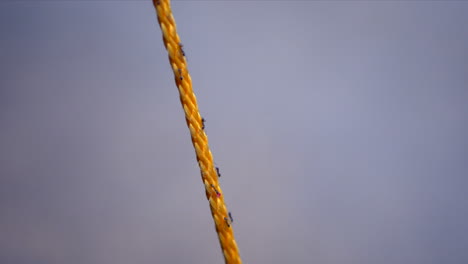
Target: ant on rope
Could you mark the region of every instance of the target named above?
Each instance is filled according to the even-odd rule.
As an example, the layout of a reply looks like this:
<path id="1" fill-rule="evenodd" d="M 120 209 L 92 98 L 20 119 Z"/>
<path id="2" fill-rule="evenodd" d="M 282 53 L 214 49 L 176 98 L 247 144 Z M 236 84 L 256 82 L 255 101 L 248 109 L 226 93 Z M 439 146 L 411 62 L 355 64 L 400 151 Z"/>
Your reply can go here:
<path id="1" fill-rule="evenodd" d="M 211 186 L 215 192 L 218 198 L 219 196 L 220 198 L 221 194 L 219 191 L 218 193 L 218 191 L 212 183 Z"/>
<path id="2" fill-rule="evenodd" d="M 185 57 L 185 53 L 183 49 L 183 44 L 181 43 L 179 43 L 179 47 L 182 55 Z"/>
<path id="3" fill-rule="evenodd" d="M 233 222 L 233 218 L 232 217 L 231 212 L 228 213 L 229 219 L 226 217 L 224 217 L 224 219 L 228 227 L 229 227 L 231 226 Z"/>

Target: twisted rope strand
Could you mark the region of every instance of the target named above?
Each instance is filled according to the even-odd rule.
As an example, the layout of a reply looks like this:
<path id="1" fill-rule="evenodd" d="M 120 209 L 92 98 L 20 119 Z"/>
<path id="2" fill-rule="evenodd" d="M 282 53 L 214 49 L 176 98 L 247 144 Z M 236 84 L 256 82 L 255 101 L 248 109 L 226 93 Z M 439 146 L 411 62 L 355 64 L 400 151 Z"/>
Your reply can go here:
<path id="1" fill-rule="evenodd" d="M 176 30 L 176 24 L 171 11 L 170 0 L 153 0 L 157 15 L 158 22 L 162 31 L 164 45 L 168 53 L 169 61 L 173 71 L 176 85 L 180 95 L 180 99 L 185 115 L 186 122 L 191 134 L 191 139 L 196 153 L 196 157 L 200 168 L 202 180 L 204 184 L 207 198 L 209 202 L 212 216 L 214 221 L 216 230 L 226 264 L 238 264 L 242 263 L 237 245 L 235 240 L 230 218 L 224 201 L 223 194 L 218 182 L 218 175 L 213 161 L 213 157 L 208 144 L 208 139 L 203 129 L 204 125 L 198 109 L 197 101 L 192 88 L 192 82 L 187 67 L 184 50 Z"/>

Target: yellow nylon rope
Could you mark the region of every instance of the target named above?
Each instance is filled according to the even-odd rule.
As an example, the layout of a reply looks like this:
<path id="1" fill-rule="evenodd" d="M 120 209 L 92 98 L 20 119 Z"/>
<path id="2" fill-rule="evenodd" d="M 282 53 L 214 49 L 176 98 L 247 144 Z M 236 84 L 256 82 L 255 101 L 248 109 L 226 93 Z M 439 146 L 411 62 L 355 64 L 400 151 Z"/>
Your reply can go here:
<path id="1" fill-rule="evenodd" d="M 212 215 L 225 261 L 225 263 L 232 264 L 242 263 L 234 236 L 231 220 L 223 197 L 223 193 L 218 182 L 218 177 L 211 152 L 209 148 L 207 136 L 204 131 L 204 125 L 198 109 L 196 98 L 192 88 L 191 78 L 188 71 L 185 56 L 181 42 L 176 30 L 176 24 L 171 11 L 170 0 L 153 0 L 157 15 L 158 22 L 163 34 L 163 41 L 169 55 L 169 60 L 174 74 L 175 80 L 180 96 L 180 100 L 185 113 L 186 122 L 191 134 L 191 139 L 196 152 L 196 156 L 201 172 L 202 180 L 205 186 L 206 195 L 209 202 Z"/>

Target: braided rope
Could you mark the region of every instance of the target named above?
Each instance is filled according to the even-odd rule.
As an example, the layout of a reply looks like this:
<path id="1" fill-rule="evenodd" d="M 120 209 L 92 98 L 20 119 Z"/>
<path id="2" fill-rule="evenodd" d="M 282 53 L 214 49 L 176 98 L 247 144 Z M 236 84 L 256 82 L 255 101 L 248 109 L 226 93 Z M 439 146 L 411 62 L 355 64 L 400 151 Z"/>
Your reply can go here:
<path id="1" fill-rule="evenodd" d="M 170 0 L 153 0 L 157 15 L 158 22 L 163 34 L 163 41 L 169 55 L 169 60 L 174 73 L 175 81 L 179 91 L 181 103 L 185 113 L 186 122 L 191 134 L 191 139 L 196 152 L 196 156 L 201 172 L 202 180 L 205 186 L 206 195 L 209 202 L 212 216 L 214 220 L 216 229 L 223 254 L 226 263 L 231 264 L 242 263 L 235 240 L 230 217 L 223 198 L 221 189 L 218 182 L 218 176 L 208 144 L 208 138 L 204 131 L 204 124 L 199 112 L 195 95 L 192 88 L 191 78 L 188 71 L 185 56 L 181 42 L 176 30 L 176 25 L 172 13 L 170 5 Z"/>

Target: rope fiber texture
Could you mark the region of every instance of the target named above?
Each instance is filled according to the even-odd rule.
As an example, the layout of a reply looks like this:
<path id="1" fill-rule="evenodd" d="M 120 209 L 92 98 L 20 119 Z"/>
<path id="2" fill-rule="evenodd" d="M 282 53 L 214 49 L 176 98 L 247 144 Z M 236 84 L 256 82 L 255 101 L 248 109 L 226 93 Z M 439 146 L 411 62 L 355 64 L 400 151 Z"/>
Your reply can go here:
<path id="1" fill-rule="evenodd" d="M 232 220 L 225 204 L 222 191 L 219 185 L 217 169 L 214 165 L 213 157 L 209 148 L 207 135 L 204 130 L 204 122 L 199 112 L 195 95 L 192 88 L 191 78 L 188 71 L 185 56 L 181 42 L 176 30 L 176 24 L 171 11 L 170 0 L 152 0 L 156 10 L 158 22 L 162 32 L 164 45 L 168 53 L 169 61 L 173 71 L 176 85 L 178 89 L 182 106 L 185 113 L 185 119 L 191 135 L 191 139 L 196 153 L 196 157 L 200 168 L 202 180 L 205 187 L 206 195 L 210 205 L 211 212 L 215 225 L 216 230 L 224 257 L 225 263 L 232 264 L 242 263 L 232 227 Z"/>

